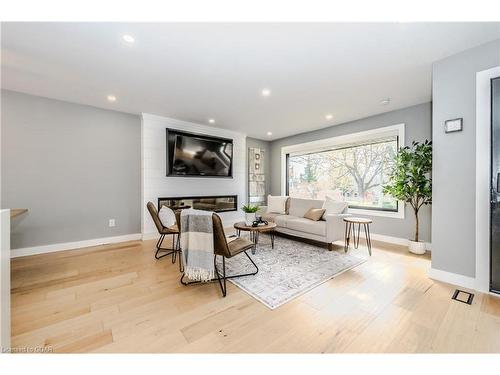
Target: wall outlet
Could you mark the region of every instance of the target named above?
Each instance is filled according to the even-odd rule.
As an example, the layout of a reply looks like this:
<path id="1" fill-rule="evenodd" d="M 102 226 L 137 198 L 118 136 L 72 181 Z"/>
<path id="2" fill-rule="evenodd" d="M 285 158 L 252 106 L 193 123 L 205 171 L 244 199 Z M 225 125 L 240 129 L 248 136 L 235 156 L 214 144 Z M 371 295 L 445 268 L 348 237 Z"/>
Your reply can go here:
<path id="1" fill-rule="evenodd" d="M 109 219 L 109 227 L 115 227 L 115 219 Z"/>

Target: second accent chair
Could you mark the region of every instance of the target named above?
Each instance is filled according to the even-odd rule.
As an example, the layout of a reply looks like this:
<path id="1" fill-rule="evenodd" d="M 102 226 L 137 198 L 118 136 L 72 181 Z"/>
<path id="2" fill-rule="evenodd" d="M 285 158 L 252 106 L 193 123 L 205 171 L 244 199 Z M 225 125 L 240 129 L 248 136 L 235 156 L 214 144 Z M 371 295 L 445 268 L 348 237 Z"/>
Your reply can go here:
<path id="1" fill-rule="evenodd" d="M 155 258 L 158 259 L 172 254 L 172 263 L 176 263 L 177 254 L 178 252 L 180 256 L 180 250 L 179 231 L 177 224 L 169 227 L 164 227 L 158 215 L 158 212 L 155 206 L 152 202 L 148 202 L 147 205 L 148 210 L 151 216 L 160 235 L 160 237 L 156 244 L 156 249 Z M 161 248 L 166 235 L 172 235 L 172 248 Z M 180 269 L 183 266 L 179 255 L 179 265 Z M 165 251 L 165 254 L 160 255 L 158 254 Z"/>
<path id="2" fill-rule="evenodd" d="M 233 238 L 229 238 L 229 242 L 225 234 L 221 218 L 215 212 L 212 216 L 213 222 L 214 259 L 215 274 L 217 276 L 212 281 L 218 281 L 222 292 L 223 297 L 225 297 L 227 293 L 226 282 L 227 279 L 254 275 L 258 273 L 259 269 L 246 251 L 253 249 L 254 243 L 242 237 Z M 226 275 L 226 258 L 231 258 L 241 253 L 244 253 L 256 270 L 247 274 Z M 216 260 L 218 255 L 222 257 L 222 270 L 219 271 Z M 181 278 L 181 283 L 187 285 L 195 283 L 199 283 L 199 281 L 192 281 L 190 282 L 184 281 L 184 273 Z M 180 214 L 176 212 L 178 226 L 182 234 L 182 228 L 180 225 Z"/>

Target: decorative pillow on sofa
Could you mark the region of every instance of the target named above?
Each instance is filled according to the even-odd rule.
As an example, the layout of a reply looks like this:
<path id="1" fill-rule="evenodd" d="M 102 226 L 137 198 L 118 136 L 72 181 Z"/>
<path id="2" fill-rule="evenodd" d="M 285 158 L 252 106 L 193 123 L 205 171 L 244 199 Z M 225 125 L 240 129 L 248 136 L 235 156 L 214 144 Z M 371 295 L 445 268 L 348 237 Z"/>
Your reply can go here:
<path id="1" fill-rule="evenodd" d="M 315 221 L 319 221 L 322 217 L 326 210 L 324 209 L 311 208 L 304 214 L 304 218 L 306 218 Z"/>
<path id="2" fill-rule="evenodd" d="M 272 213 L 285 214 L 286 210 L 286 202 L 288 198 L 287 196 L 274 196 L 268 195 L 267 206 L 267 213 Z"/>
<path id="3" fill-rule="evenodd" d="M 163 205 L 158 214 L 158 216 L 161 222 L 164 227 L 169 227 L 175 224 L 176 224 L 176 219 L 174 211 L 168 207 L 164 206 Z"/>
<path id="4" fill-rule="evenodd" d="M 347 208 L 348 204 L 347 202 L 339 201 L 335 200 L 328 196 L 327 195 L 324 203 L 322 207 L 326 210 L 323 215 L 323 219 L 326 219 L 324 215 L 333 214 L 339 214 L 344 213 L 344 212 Z"/>

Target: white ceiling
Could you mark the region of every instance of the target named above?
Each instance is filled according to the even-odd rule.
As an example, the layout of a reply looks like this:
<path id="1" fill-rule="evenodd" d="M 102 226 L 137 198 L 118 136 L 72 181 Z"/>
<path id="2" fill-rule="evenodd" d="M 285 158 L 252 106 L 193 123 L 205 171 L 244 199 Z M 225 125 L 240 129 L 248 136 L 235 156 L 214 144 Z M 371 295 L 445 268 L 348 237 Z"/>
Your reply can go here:
<path id="1" fill-rule="evenodd" d="M 285 23 L 279 24 L 245 23 L 233 24 L 206 23 L 2 23 L 2 88 L 110 109 L 138 114 L 144 112 L 207 124 L 209 117 L 216 120 L 215 126 L 237 130 L 257 138 L 275 139 L 429 101 L 431 97 L 431 63 L 442 58 L 500 37 L 500 23 Z M 121 38 L 124 33 L 134 35 L 136 42 L 128 46 Z M 261 97 L 262 88 L 269 88 L 272 92 L 268 98 Z M 108 94 L 116 95 L 117 101 L 111 104 L 106 98 Z M 385 107 L 379 103 L 388 96 L 392 101 Z M 334 115 L 331 121 L 324 120 L 327 113 Z M 266 136 L 269 130 L 274 136 Z"/>

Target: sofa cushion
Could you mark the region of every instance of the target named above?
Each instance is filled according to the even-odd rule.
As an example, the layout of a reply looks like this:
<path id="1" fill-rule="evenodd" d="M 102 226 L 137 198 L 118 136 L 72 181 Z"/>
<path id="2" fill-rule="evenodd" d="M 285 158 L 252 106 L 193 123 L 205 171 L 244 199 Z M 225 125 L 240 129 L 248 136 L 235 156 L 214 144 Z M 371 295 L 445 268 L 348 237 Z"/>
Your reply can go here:
<path id="1" fill-rule="evenodd" d="M 290 198 L 290 206 L 288 212 L 291 216 L 304 217 L 305 213 L 311 208 L 322 208 L 324 201 L 322 200 L 307 199 L 299 198 Z"/>
<path id="2" fill-rule="evenodd" d="M 261 214 L 262 219 L 269 222 L 275 222 L 276 217 L 281 216 L 283 215 L 281 214 L 268 212 Z"/>
<path id="3" fill-rule="evenodd" d="M 326 236 L 326 221 L 314 221 L 304 218 L 296 218 L 294 219 L 287 220 L 286 224 L 286 228 L 297 231 L 309 233 L 321 236 Z"/>
<path id="4" fill-rule="evenodd" d="M 299 217 L 288 215 L 280 215 L 275 218 L 275 222 L 279 228 L 280 227 L 287 228 L 287 223 L 291 220 L 297 219 Z"/>
<path id="5" fill-rule="evenodd" d="M 270 213 L 285 214 L 286 210 L 286 203 L 289 197 L 285 196 L 274 196 L 268 195 L 268 200 L 267 213 Z"/>
<path id="6" fill-rule="evenodd" d="M 285 229 L 287 221 L 291 219 L 295 219 L 298 217 L 288 215 L 284 215 L 273 213 L 266 213 L 262 214 L 262 219 L 266 221 L 276 223 L 278 227 L 284 227 Z"/>
<path id="7" fill-rule="evenodd" d="M 325 216 L 327 215 L 334 214 L 340 214 L 347 210 L 348 206 L 348 203 L 346 202 L 334 200 L 334 199 L 328 196 L 326 196 L 326 198 L 324 202 L 323 207 L 326 211 L 323 215 L 323 220 L 325 220 Z"/>
<path id="8" fill-rule="evenodd" d="M 324 209 L 315 208 L 311 208 L 304 214 L 304 218 L 311 219 L 309 220 L 317 221 L 321 219 L 323 215 L 326 210 Z"/>

